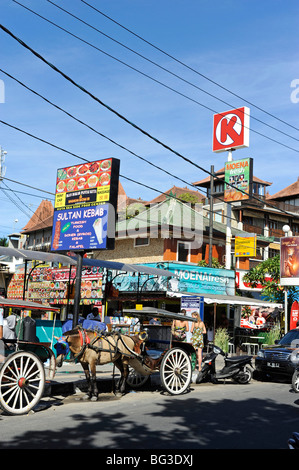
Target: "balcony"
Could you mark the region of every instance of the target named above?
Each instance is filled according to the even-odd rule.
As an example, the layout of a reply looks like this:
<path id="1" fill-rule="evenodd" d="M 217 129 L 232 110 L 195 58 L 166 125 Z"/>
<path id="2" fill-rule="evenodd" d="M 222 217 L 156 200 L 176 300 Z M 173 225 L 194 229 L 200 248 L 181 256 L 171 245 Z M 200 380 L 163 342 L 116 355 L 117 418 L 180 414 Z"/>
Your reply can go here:
<path id="1" fill-rule="evenodd" d="M 260 227 L 244 223 L 243 224 L 243 231 L 250 233 L 256 233 L 258 235 L 264 235 L 264 229 Z"/>

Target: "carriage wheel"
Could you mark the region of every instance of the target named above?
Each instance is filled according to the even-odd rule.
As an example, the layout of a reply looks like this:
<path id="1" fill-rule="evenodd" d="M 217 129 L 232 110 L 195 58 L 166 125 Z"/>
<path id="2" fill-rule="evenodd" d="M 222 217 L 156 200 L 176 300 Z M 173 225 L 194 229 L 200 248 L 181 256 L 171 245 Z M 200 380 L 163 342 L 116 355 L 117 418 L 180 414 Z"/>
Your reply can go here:
<path id="1" fill-rule="evenodd" d="M 43 365 L 39 358 L 33 353 L 24 351 L 21 351 L 11 354 L 0 369 L 0 407 L 9 414 L 14 415 L 19 415 L 27 413 L 37 404 L 43 395 L 45 383 L 45 374 Z"/>
<path id="2" fill-rule="evenodd" d="M 186 391 L 190 384 L 191 380 L 192 372 L 192 368 L 190 358 L 188 354 L 183 349 L 179 348 L 173 348 L 168 351 L 163 358 L 160 370 L 161 379 L 163 387 L 167 390 L 170 394 L 175 395 L 181 394 Z"/>
<path id="3" fill-rule="evenodd" d="M 135 370 L 133 368 L 129 366 L 129 373 L 126 381 L 129 386 L 134 389 L 137 388 L 139 388 L 149 381 L 150 375 L 143 376 L 145 375 L 140 374 Z"/>

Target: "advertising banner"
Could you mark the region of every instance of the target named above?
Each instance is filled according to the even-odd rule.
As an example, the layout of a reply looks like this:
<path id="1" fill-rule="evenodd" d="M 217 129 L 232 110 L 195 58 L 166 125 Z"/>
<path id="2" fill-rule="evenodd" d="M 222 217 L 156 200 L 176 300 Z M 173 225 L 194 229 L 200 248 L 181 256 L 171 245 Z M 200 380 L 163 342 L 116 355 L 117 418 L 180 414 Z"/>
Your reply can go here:
<path id="1" fill-rule="evenodd" d="M 236 236 L 235 239 L 235 257 L 255 257 L 256 255 L 256 235 L 254 234 L 248 234 L 245 236 Z"/>
<path id="2" fill-rule="evenodd" d="M 213 152 L 222 152 L 231 149 L 249 147 L 249 132 L 250 110 L 247 106 L 219 113 L 214 115 L 213 120 Z"/>
<path id="3" fill-rule="evenodd" d="M 224 200 L 228 202 L 246 200 L 252 196 L 253 165 L 253 158 L 245 158 L 247 159 L 229 161 L 225 163 L 225 177 L 224 196 Z"/>
<path id="4" fill-rule="evenodd" d="M 53 230 L 51 251 L 78 251 L 100 249 L 113 249 L 118 190 L 119 170 L 119 159 L 109 158 L 70 167 L 58 169 L 57 176 L 53 223 Z"/>
<path id="5" fill-rule="evenodd" d="M 191 317 L 192 313 L 195 311 L 199 314 L 202 321 L 204 320 L 204 297 L 202 296 L 182 296 L 181 299 L 181 310 L 185 310 L 187 316 Z"/>
<path id="6" fill-rule="evenodd" d="M 293 329 L 297 327 L 297 322 L 299 319 L 299 305 L 297 301 L 294 301 L 291 308 L 290 319 L 290 329 Z"/>
<path id="7" fill-rule="evenodd" d="M 274 324 L 274 318 L 279 315 L 280 310 L 276 308 L 269 307 L 265 307 L 243 306 L 241 313 L 241 317 L 240 326 L 241 328 L 256 329 L 262 329 L 270 327 Z"/>
<path id="8" fill-rule="evenodd" d="M 137 277 L 130 273 L 120 275 L 115 279 L 114 286 L 120 291 L 137 291 L 139 286 L 140 292 L 153 291 L 164 291 L 197 293 L 202 295 L 206 294 L 235 295 L 235 271 L 231 270 L 209 268 L 190 265 L 182 263 L 177 263 L 159 263 L 159 267 L 174 273 L 178 277 L 169 279 L 164 277 L 154 278 L 147 275 L 141 275 Z M 156 267 L 158 266 L 152 263 L 144 263 L 145 266 Z"/>
<path id="9" fill-rule="evenodd" d="M 280 284 L 283 286 L 299 286 L 299 237 L 282 237 L 280 245 Z"/>

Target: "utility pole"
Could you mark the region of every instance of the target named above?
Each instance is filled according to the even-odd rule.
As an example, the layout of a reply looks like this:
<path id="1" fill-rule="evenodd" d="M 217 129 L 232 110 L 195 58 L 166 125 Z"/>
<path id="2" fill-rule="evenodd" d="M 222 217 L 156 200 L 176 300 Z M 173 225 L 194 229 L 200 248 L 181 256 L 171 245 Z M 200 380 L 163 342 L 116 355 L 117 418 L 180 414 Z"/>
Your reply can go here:
<path id="1" fill-rule="evenodd" d="M 8 153 L 5 151 L 3 151 L 1 145 L 0 148 L 0 182 L 1 182 L 3 177 L 4 177 L 6 171 L 6 167 L 4 167 L 5 155 Z"/>
<path id="2" fill-rule="evenodd" d="M 209 266 L 211 269 L 212 265 L 212 258 L 213 238 L 213 205 L 214 185 L 214 167 L 212 164 L 210 174 L 211 172 L 210 185 L 210 207 L 209 228 Z"/>

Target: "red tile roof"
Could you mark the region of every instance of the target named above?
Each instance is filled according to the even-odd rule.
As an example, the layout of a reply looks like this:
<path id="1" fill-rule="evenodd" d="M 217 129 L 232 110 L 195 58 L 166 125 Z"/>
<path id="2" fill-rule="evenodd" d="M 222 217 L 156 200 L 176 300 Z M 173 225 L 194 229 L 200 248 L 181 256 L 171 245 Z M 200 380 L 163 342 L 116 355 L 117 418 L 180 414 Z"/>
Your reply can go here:
<path id="1" fill-rule="evenodd" d="M 21 233 L 25 233 L 24 234 L 47 228 L 52 227 L 53 223 L 53 216 L 54 208 L 51 202 L 47 200 L 43 200 L 29 221 L 23 229 Z"/>
<path id="2" fill-rule="evenodd" d="M 210 182 L 210 176 L 209 176 L 205 178 L 204 179 L 197 182 L 191 183 L 195 186 L 199 186 L 208 187 Z M 253 176 L 253 182 L 259 183 L 268 186 L 272 185 L 272 183 L 260 179 L 255 176 Z M 223 177 L 224 178 L 225 169 L 224 167 L 219 170 L 215 172 L 215 175 L 221 178 Z"/>
<path id="3" fill-rule="evenodd" d="M 268 197 L 268 199 L 274 199 L 272 200 L 281 199 L 285 199 L 290 198 L 295 196 L 299 196 L 299 177 L 296 182 L 295 182 L 283 189 L 279 191 L 273 195 Z"/>

